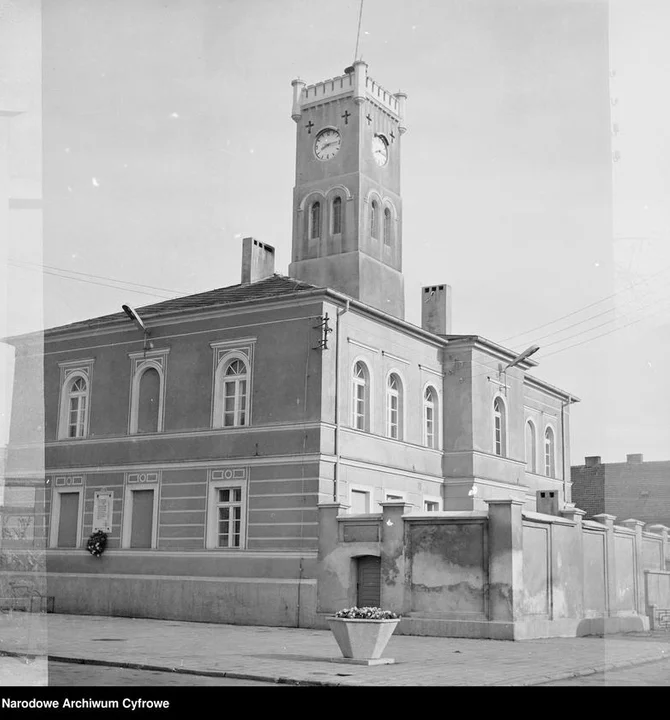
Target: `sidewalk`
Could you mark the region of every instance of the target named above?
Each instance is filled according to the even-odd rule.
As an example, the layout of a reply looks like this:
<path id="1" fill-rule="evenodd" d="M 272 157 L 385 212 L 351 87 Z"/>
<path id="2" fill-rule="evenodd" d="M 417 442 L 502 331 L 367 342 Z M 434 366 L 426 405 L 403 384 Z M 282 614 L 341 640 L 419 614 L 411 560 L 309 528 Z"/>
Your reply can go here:
<path id="1" fill-rule="evenodd" d="M 317 630 L 224 625 L 92 616 L 16 613 L 0 615 L 0 654 L 19 656 L 12 658 L 14 671 L 3 673 L 0 663 L 0 685 L 45 685 L 47 646 L 49 659 L 260 680 L 296 684 L 357 686 L 378 685 L 430 686 L 435 685 L 531 685 L 670 658 L 670 632 L 583 638 L 534 640 L 518 642 L 403 636 L 392 636 L 383 656 L 396 659 L 396 664 L 371 667 L 332 662 L 342 656 L 330 632 Z M 16 667 L 20 658 L 25 669 L 21 682 L 17 681 Z"/>

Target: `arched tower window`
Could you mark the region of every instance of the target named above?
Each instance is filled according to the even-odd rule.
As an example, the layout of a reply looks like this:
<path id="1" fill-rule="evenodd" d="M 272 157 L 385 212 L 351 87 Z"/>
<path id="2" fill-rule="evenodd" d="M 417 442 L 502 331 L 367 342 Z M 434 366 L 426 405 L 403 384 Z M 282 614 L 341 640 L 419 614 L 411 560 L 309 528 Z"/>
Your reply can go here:
<path id="1" fill-rule="evenodd" d="M 424 438 L 424 444 L 430 448 L 437 448 L 438 428 L 438 398 L 437 391 L 432 386 L 428 386 L 425 391 L 423 404 L 424 412 L 424 426 L 423 430 Z"/>
<path id="2" fill-rule="evenodd" d="M 529 472 L 536 473 L 537 471 L 537 442 L 535 426 L 532 421 L 528 420 L 526 424 L 526 441 L 525 445 L 526 451 L 526 468 Z"/>
<path id="3" fill-rule="evenodd" d="M 552 478 L 556 478 L 555 455 L 555 437 L 553 429 L 551 427 L 547 427 L 545 431 L 545 475 Z"/>
<path id="4" fill-rule="evenodd" d="M 390 210 L 387 206 L 384 211 L 383 239 L 385 245 L 391 246 L 392 228 L 392 215 Z"/>
<path id="5" fill-rule="evenodd" d="M 393 373 L 388 377 L 387 392 L 387 436 L 396 439 L 402 439 L 403 433 L 402 421 L 403 417 L 403 389 L 401 380 L 397 374 Z"/>
<path id="6" fill-rule="evenodd" d="M 308 237 L 311 239 L 316 239 L 320 237 L 321 211 L 321 205 L 319 201 L 315 201 L 310 207 L 309 220 L 309 226 Z"/>
<path id="7" fill-rule="evenodd" d="M 141 375 L 139 382 L 138 415 L 138 421 L 137 432 L 157 432 L 159 428 L 159 408 L 160 402 L 161 380 L 158 370 L 153 367 L 148 367 Z"/>
<path id="8" fill-rule="evenodd" d="M 352 426 L 356 429 L 365 431 L 369 431 L 370 425 L 370 381 L 369 372 L 366 366 L 362 361 L 358 361 L 354 366 L 352 381 Z"/>
<path id="9" fill-rule="evenodd" d="M 372 200 L 370 207 L 370 231 L 371 237 L 375 238 L 379 238 L 379 208 L 378 204 L 376 200 Z"/>
<path id="10" fill-rule="evenodd" d="M 506 415 L 504 401 L 498 396 L 494 402 L 494 442 L 495 454 L 502 457 L 506 457 Z"/>
<path id="11" fill-rule="evenodd" d="M 331 229 L 332 234 L 340 234 L 342 231 L 342 198 L 338 196 L 333 199 L 331 213 L 332 222 L 331 220 L 332 231 Z"/>

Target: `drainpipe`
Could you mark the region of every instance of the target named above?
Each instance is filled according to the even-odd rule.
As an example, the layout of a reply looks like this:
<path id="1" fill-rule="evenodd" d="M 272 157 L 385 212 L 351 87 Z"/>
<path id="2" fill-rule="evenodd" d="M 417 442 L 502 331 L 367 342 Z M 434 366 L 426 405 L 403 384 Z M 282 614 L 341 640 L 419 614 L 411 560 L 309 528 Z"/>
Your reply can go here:
<path id="1" fill-rule="evenodd" d="M 347 298 L 345 308 L 337 310 L 336 317 L 337 321 L 336 326 L 335 370 L 335 395 L 334 399 L 335 405 L 335 430 L 334 445 L 335 457 L 334 476 L 333 499 L 334 503 L 338 501 L 338 485 L 340 465 L 340 410 L 339 387 L 340 361 L 340 344 L 341 326 L 340 316 L 349 311 L 350 302 Z"/>
<path id="2" fill-rule="evenodd" d="M 562 470 L 564 489 L 564 503 L 567 503 L 567 496 L 566 492 L 567 488 L 566 469 L 566 463 L 565 452 L 566 448 L 565 433 L 565 408 L 574 403 L 575 401 L 572 397 L 568 396 L 567 402 L 562 402 L 561 407 L 561 438 L 562 450 L 561 454 L 562 464 Z"/>

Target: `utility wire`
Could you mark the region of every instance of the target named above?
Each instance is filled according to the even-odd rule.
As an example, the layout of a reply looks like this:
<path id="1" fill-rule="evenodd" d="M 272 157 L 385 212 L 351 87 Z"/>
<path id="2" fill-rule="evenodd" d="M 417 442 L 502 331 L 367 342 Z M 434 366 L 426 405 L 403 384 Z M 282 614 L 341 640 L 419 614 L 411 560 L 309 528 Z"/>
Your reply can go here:
<path id="1" fill-rule="evenodd" d="M 564 319 L 571 317 L 611 299 L 632 288 L 647 283 L 654 278 L 666 272 L 670 271 L 670 265 L 663 269 L 649 276 L 645 279 L 632 283 L 618 291 L 614 293 L 575 310 L 546 323 L 540 325 L 518 334 L 505 338 L 499 342 L 504 343 L 530 334 L 531 333 L 554 324 Z"/>

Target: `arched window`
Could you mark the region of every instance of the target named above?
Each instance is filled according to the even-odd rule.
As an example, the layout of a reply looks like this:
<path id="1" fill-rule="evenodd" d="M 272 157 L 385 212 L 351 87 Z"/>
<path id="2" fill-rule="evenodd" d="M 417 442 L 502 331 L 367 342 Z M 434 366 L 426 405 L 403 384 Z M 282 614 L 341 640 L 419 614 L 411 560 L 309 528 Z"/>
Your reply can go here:
<path id="1" fill-rule="evenodd" d="M 390 246 L 391 244 L 392 218 L 391 210 L 387 207 L 384 211 L 384 215 L 383 238 L 384 244 Z"/>
<path id="2" fill-rule="evenodd" d="M 370 207 L 370 231 L 371 237 L 375 238 L 379 238 L 379 219 L 378 204 L 376 200 L 372 200 Z"/>
<path id="3" fill-rule="evenodd" d="M 553 429 L 551 427 L 547 427 L 545 431 L 545 436 L 544 440 L 545 448 L 545 475 L 552 478 L 556 478 L 555 457 L 555 438 Z"/>
<path id="4" fill-rule="evenodd" d="M 342 200 L 339 196 L 334 198 L 332 204 L 331 220 L 332 231 L 331 229 L 332 234 L 340 234 L 342 231 Z"/>
<path id="5" fill-rule="evenodd" d="M 356 429 L 365 431 L 369 431 L 370 425 L 370 406 L 369 402 L 370 392 L 370 381 L 368 369 L 363 361 L 358 361 L 354 366 L 353 374 L 352 393 L 352 426 Z"/>
<path id="6" fill-rule="evenodd" d="M 425 391 L 424 396 L 424 444 L 428 447 L 433 448 L 437 448 L 438 428 L 438 398 L 437 391 L 432 386 L 428 386 Z"/>
<path id="7" fill-rule="evenodd" d="M 161 383 L 161 379 L 158 370 L 153 367 L 148 367 L 141 375 L 139 382 L 138 417 L 137 432 L 157 432 L 159 428 L 159 412 Z"/>
<path id="8" fill-rule="evenodd" d="M 85 436 L 86 432 L 86 422 L 88 403 L 88 384 L 84 376 L 78 375 L 70 383 L 67 392 L 67 406 L 68 410 L 67 423 L 67 437 L 72 438 L 80 438 Z"/>
<path id="9" fill-rule="evenodd" d="M 320 237 L 321 211 L 321 205 L 318 200 L 311 205 L 309 216 L 309 239 L 315 239 Z"/>
<path id="10" fill-rule="evenodd" d="M 506 416 L 504 403 L 500 397 L 497 397 L 494 402 L 494 442 L 495 454 L 502 457 L 506 457 Z"/>
<path id="11" fill-rule="evenodd" d="M 532 421 L 528 420 L 526 424 L 526 440 L 525 444 L 526 454 L 526 468 L 529 472 L 536 473 L 537 471 L 537 442 L 535 426 Z"/>
<path id="12" fill-rule="evenodd" d="M 402 439 L 403 433 L 403 389 L 401 380 L 397 374 L 393 373 L 388 377 L 386 404 L 387 436 L 394 439 Z"/>
<path id="13" fill-rule="evenodd" d="M 226 362 L 223 371 L 223 402 L 222 427 L 228 427 L 243 426 L 247 425 L 247 399 L 248 369 L 246 363 L 240 358 L 235 358 Z"/>

